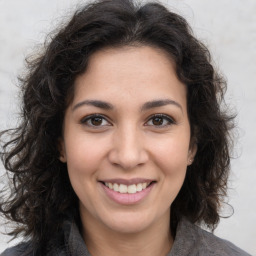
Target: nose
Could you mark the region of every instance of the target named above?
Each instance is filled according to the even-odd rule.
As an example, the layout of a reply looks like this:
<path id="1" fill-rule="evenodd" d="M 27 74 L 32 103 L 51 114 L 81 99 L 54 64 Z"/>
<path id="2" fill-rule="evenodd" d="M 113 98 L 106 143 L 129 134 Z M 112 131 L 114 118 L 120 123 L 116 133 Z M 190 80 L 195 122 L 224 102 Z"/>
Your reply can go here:
<path id="1" fill-rule="evenodd" d="M 117 130 L 113 137 L 113 143 L 110 150 L 109 155 L 109 159 L 112 164 L 117 165 L 123 169 L 127 170 L 132 169 L 138 166 L 142 166 L 144 164 L 148 161 L 148 155 L 143 138 L 140 131 L 134 127 L 127 127 Z"/>

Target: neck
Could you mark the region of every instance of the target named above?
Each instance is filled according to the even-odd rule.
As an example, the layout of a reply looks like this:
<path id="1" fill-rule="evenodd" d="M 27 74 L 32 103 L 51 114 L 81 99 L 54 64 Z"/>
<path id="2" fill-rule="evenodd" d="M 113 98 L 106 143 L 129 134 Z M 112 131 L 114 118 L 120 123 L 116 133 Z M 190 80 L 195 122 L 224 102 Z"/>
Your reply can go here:
<path id="1" fill-rule="evenodd" d="M 171 248 L 173 243 L 173 239 L 171 235 L 170 228 L 170 219 L 169 214 L 168 219 L 164 216 L 159 222 L 140 232 L 128 233 L 117 232 L 109 229 L 100 223 L 96 223 L 89 217 L 84 218 L 84 216 L 82 217 L 83 233 L 84 240 L 88 249 L 92 256 L 99 256 L 103 255 L 116 256 L 122 255 L 123 256 L 133 255 L 140 256 L 144 255 L 153 256 L 163 256 L 167 255 Z"/>

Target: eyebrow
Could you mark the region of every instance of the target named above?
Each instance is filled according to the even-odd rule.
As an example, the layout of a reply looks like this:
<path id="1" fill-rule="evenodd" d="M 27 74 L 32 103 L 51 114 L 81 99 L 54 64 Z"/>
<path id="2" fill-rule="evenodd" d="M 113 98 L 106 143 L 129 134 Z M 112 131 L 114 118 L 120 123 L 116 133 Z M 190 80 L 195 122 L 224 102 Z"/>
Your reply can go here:
<path id="1" fill-rule="evenodd" d="M 176 106 L 181 109 L 182 113 L 183 111 L 182 106 L 177 102 L 173 100 L 167 99 L 162 99 L 158 100 L 154 100 L 149 102 L 147 102 L 142 106 L 141 111 L 144 111 L 149 109 L 154 108 L 160 107 L 168 105 L 172 105 Z"/>
<path id="2" fill-rule="evenodd" d="M 84 105 L 95 106 L 95 107 L 107 110 L 115 109 L 113 108 L 115 107 L 111 104 L 103 101 L 97 100 L 87 100 L 80 102 L 73 107 L 72 109 L 73 111 L 80 107 Z"/>
<path id="3" fill-rule="evenodd" d="M 141 108 L 141 111 L 145 111 L 150 109 L 152 108 L 163 107 L 161 106 L 172 105 L 176 106 L 179 108 L 183 111 L 182 106 L 177 102 L 173 100 L 167 99 L 162 99 L 158 100 L 155 100 L 144 103 Z M 115 107 L 111 104 L 107 102 L 99 100 L 84 100 L 84 101 L 77 103 L 72 109 L 73 111 L 82 106 L 87 105 L 92 106 L 103 109 L 107 110 L 111 110 Z"/>

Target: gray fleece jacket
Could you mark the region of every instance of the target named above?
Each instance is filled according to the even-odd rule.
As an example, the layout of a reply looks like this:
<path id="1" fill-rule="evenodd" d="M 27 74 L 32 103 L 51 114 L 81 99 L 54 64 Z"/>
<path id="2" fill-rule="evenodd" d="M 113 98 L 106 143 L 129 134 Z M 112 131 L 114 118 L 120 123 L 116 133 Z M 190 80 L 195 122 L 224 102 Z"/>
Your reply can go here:
<path id="1" fill-rule="evenodd" d="M 231 243 L 225 240 L 219 238 L 184 219 L 178 224 L 176 235 L 172 249 L 166 256 L 251 256 L 248 254 Z M 91 256 L 74 221 L 66 221 L 64 225 L 62 238 L 57 241 L 45 256 Z M 4 251 L 0 256 L 41 256 L 42 254 L 34 250 L 29 243 L 23 243 Z"/>

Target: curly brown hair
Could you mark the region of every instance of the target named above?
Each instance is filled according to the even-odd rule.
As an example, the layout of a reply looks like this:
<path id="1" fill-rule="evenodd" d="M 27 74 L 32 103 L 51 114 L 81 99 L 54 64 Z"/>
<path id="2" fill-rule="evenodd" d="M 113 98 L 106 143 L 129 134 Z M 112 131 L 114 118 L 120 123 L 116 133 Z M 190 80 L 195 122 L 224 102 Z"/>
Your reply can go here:
<path id="1" fill-rule="evenodd" d="M 170 11 L 158 3 L 148 3 L 144 5 L 140 5 L 128 0 L 101 0 L 85 6 L 77 11 L 68 23 L 60 28 L 45 45 L 44 51 L 39 56 L 28 62 L 28 72 L 26 76 L 20 79 L 22 95 L 22 101 L 21 122 L 17 128 L 1 132 L 2 145 L 1 158 L 7 171 L 11 178 L 11 192 L 8 198 L 0 197 L 0 212 L 8 219 L 19 224 L 9 233 L 15 237 L 22 234 L 33 242 L 42 246 L 61 228 L 67 212 L 71 210 L 78 215 L 78 199 L 71 186 L 67 172 L 67 166 L 59 161 L 58 141 L 62 133 L 63 118 L 67 107 L 72 99 L 75 79 L 85 71 L 91 55 L 105 47 L 118 47 L 130 45 L 146 45 L 159 48 L 165 51 L 175 63 L 178 78 L 187 86 L 187 103 L 192 136 L 197 144 L 197 154 L 192 165 L 188 167 L 184 183 L 178 195 L 172 205 L 171 218 L 171 227 L 173 232 L 182 215 L 194 223 L 202 223 L 213 229 L 219 221 L 219 210 L 227 189 L 227 182 L 230 166 L 230 130 L 233 126 L 233 116 L 225 109 L 224 98 L 226 83 L 213 67 L 208 49 L 193 36 L 193 32 L 184 18 Z"/>

